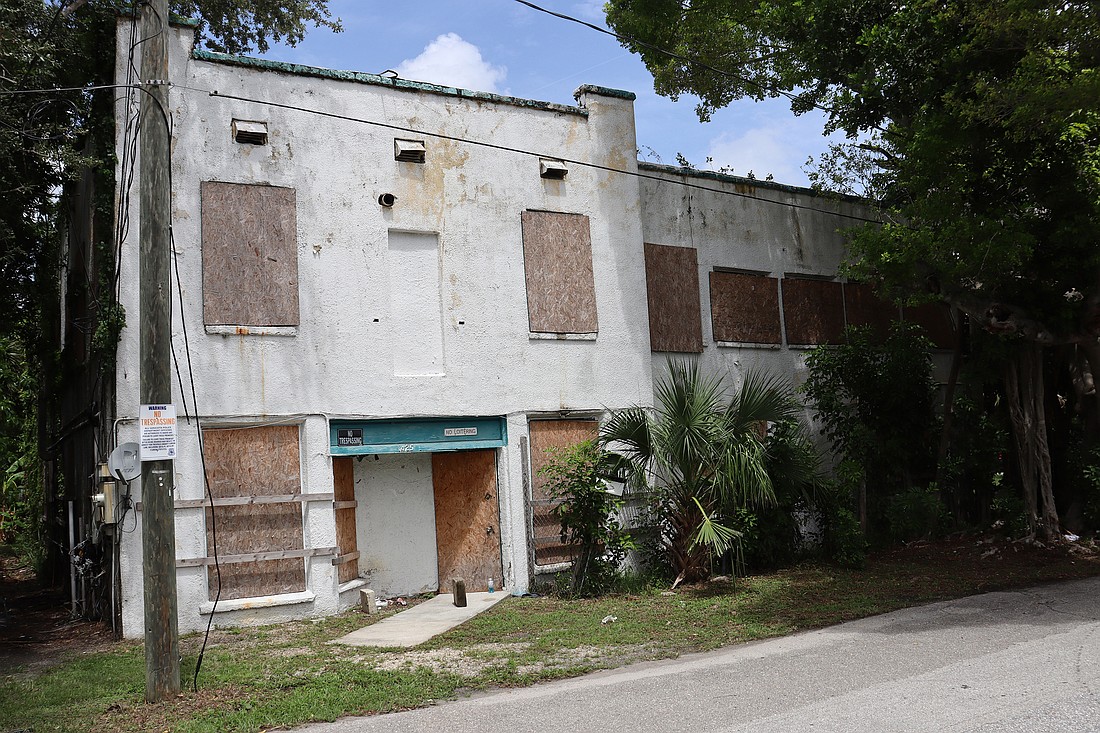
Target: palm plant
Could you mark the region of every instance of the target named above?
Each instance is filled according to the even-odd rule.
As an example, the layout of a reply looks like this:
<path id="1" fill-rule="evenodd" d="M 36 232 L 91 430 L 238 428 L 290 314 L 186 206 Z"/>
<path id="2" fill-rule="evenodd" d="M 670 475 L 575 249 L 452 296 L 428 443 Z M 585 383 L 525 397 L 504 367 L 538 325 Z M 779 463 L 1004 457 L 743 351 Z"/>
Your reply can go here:
<path id="1" fill-rule="evenodd" d="M 755 370 L 749 373 L 738 390 L 728 397 L 725 381 L 719 376 L 701 374 L 696 363 L 669 360 L 667 375 L 656 382 L 654 408 L 634 407 L 615 412 L 600 430 L 600 442 L 616 459 L 616 471 L 636 491 L 651 491 L 654 511 L 661 524 L 662 542 L 679 582 L 705 578 L 714 559 L 737 547 L 741 536 L 724 521 L 738 509 L 773 505 L 780 481 L 805 488 L 811 486 L 817 471 L 817 456 L 798 421 L 800 409 L 792 394 L 776 378 Z"/>

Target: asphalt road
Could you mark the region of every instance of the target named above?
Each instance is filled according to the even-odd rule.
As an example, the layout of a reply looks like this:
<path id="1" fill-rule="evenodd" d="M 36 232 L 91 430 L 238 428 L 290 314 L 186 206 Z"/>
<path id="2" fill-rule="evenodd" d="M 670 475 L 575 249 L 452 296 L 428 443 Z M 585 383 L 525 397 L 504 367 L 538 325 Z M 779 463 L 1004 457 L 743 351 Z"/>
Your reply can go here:
<path id="1" fill-rule="evenodd" d="M 479 731 L 506 733 L 565 731 L 723 731 L 840 733 L 845 732 L 1058 733 L 1100 731 L 1100 578 L 1017 591 L 993 593 L 896 612 L 813 632 L 657 663 L 648 663 L 524 689 L 500 691 L 409 712 L 344 720 L 297 729 L 311 733 L 357 733 L 367 731 Z"/>

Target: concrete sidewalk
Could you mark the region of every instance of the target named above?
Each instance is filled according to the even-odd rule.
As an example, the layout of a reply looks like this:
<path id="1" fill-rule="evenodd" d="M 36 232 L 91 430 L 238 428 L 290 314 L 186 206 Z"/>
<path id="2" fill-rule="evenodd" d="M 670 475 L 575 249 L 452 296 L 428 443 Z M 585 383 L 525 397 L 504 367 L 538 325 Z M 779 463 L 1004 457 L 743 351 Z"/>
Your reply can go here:
<path id="1" fill-rule="evenodd" d="M 482 592 L 467 593 L 467 607 L 454 607 L 452 594 L 441 594 L 433 598 L 331 642 L 353 646 L 390 647 L 412 647 L 455 627 L 478 614 L 492 607 L 509 596 L 509 591 L 502 589 L 494 593 Z"/>

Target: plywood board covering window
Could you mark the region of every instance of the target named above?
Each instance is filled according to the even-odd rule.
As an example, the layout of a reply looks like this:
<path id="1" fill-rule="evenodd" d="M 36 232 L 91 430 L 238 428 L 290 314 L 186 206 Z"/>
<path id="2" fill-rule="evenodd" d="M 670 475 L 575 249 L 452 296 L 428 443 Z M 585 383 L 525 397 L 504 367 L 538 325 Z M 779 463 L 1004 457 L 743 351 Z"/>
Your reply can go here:
<path id="1" fill-rule="evenodd" d="M 783 310 L 788 343 L 794 345 L 812 345 L 839 342 L 843 336 L 844 318 L 841 284 L 839 282 L 787 277 L 783 281 Z"/>
<path id="2" fill-rule="evenodd" d="M 530 331 L 537 333 L 596 333 L 598 328 L 589 219 L 584 215 L 538 211 L 524 211 L 521 216 L 524 261 Z"/>
<path id="3" fill-rule="evenodd" d="M 926 335 L 937 349 L 953 349 L 957 338 L 956 328 L 951 317 L 950 307 L 942 303 L 928 303 L 914 307 L 908 307 L 903 310 L 903 319 L 920 325 L 924 330 Z"/>
<path id="4" fill-rule="evenodd" d="M 566 448 L 597 437 L 599 423 L 595 420 L 531 420 L 529 426 L 531 451 L 533 535 L 536 565 L 547 565 L 571 561 L 573 557 L 572 547 L 562 543 L 560 535 L 560 523 L 552 511 L 557 502 L 547 494 L 545 478 L 539 473 L 551 460 L 551 450 Z"/>
<path id="5" fill-rule="evenodd" d="M 299 322 L 298 275 L 295 190 L 291 188 L 206 181 L 201 183 L 201 210 L 204 322 L 208 325 L 297 326 Z"/>
<path id="6" fill-rule="evenodd" d="M 650 244 L 644 246 L 651 347 L 653 352 L 683 352 L 698 353 L 703 351 L 697 256 L 695 248 Z"/>
<path id="7" fill-rule="evenodd" d="M 858 283 L 847 283 L 843 285 L 846 321 L 849 326 L 869 326 L 876 338 L 883 339 L 888 335 L 891 324 L 899 319 L 899 310 L 897 306 L 878 296 L 870 285 Z"/>
<path id="8" fill-rule="evenodd" d="M 215 498 L 244 496 L 289 495 L 301 493 L 299 445 L 299 427 L 291 425 L 236 429 L 207 429 L 202 432 L 210 491 Z M 224 555 L 303 549 L 302 503 L 293 502 L 216 507 L 217 553 Z M 221 600 L 305 591 L 305 559 L 293 558 L 221 565 Z M 206 508 L 207 552 L 213 555 L 214 543 L 211 509 Z M 218 590 L 215 568 L 211 565 L 208 569 L 209 594 L 212 600 Z"/>
<path id="9" fill-rule="evenodd" d="M 709 278 L 712 327 L 714 341 L 766 344 L 781 344 L 781 332 L 778 287 L 778 279 L 762 275 L 730 272 L 712 271 Z"/>

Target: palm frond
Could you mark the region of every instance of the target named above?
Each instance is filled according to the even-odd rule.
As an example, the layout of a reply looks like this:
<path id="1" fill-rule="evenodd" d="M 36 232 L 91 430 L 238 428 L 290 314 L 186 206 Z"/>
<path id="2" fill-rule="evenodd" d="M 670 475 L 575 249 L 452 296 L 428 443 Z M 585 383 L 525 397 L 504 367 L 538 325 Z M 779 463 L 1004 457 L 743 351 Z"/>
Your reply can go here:
<path id="1" fill-rule="evenodd" d="M 743 536 L 740 532 L 718 522 L 709 514 L 705 511 L 697 499 L 693 499 L 703 517 L 693 537 L 690 548 L 693 549 L 699 545 L 705 546 L 715 555 L 721 555 L 728 551 L 741 541 Z"/>

